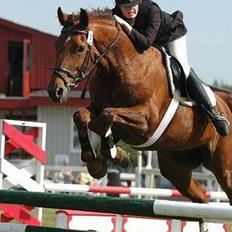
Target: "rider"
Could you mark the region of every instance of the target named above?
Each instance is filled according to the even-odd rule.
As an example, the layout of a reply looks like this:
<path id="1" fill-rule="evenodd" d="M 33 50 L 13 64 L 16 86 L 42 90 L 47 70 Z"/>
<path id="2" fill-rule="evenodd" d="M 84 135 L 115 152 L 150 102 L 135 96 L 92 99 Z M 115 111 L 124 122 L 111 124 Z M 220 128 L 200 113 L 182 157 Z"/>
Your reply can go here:
<path id="1" fill-rule="evenodd" d="M 153 45 L 165 47 L 169 54 L 176 58 L 182 66 L 187 82 L 188 89 L 191 96 L 195 101 L 208 116 L 220 135 L 225 136 L 229 134 L 230 130 L 230 123 L 222 114 L 216 111 L 216 100 L 212 90 L 201 81 L 190 66 L 188 62 L 186 39 L 187 30 L 183 21 L 183 13 L 179 11 L 174 12 L 173 14 L 169 14 L 161 10 L 158 5 L 150 0 L 115 0 L 116 4 L 112 11 L 116 20 L 122 27 L 135 47 L 140 51 L 144 51 Z"/>

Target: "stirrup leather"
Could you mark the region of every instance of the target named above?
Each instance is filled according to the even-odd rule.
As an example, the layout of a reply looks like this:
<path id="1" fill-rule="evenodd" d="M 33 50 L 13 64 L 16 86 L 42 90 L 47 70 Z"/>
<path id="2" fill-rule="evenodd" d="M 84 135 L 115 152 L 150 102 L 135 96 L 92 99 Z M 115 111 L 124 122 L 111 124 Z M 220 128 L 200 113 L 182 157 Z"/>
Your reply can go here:
<path id="1" fill-rule="evenodd" d="M 210 119 L 212 122 L 217 121 L 226 121 L 230 126 L 230 122 L 224 117 L 222 113 L 218 112 L 217 111 L 215 115 L 212 115 L 211 113 L 211 118 Z"/>

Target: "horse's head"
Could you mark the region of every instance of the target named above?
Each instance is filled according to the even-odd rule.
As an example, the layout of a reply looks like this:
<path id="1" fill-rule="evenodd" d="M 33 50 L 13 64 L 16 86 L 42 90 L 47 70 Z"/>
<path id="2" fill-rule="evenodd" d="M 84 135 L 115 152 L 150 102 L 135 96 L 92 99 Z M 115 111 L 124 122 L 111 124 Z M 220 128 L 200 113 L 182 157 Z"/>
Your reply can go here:
<path id="1" fill-rule="evenodd" d="M 67 100 L 68 96 L 68 91 L 78 85 L 81 80 L 85 79 L 85 75 L 86 69 L 88 65 L 90 57 L 90 48 L 92 44 L 92 32 L 88 30 L 88 15 L 85 10 L 81 10 L 79 18 L 66 14 L 62 12 L 61 8 L 58 8 L 58 17 L 61 24 L 63 28 L 59 37 L 56 42 L 56 65 L 53 71 L 52 78 L 50 82 L 48 87 L 48 91 L 49 95 L 53 101 L 58 102 L 63 102 Z"/>
<path id="2" fill-rule="evenodd" d="M 111 39 L 109 43 L 107 41 L 106 48 L 103 44 L 104 49 L 97 50 L 93 43 L 94 39 L 93 38 L 94 23 L 90 24 L 90 17 L 86 10 L 81 9 L 80 14 L 76 15 L 68 15 L 62 12 L 61 8 L 58 8 L 58 15 L 59 21 L 63 27 L 61 33 L 56 42 L 56 66 L 52 69 L 53 71 L 52 78 L 49 84 L 48 88 L 48 92 L 50 97 L 53 101 L 62 103 L 66 101 L 68 97 L 68 91 L 73 88 L 77 86 L 82 80 L 86 79 L 101 60 L 115 44 L 118 38 Z M 98 36 L 103 37 L 112 36 L 107 30 L 108 35 Z M 111 20 L 114 24 L 114 31 L 115 29 L 115 21 Z M 97 23 L 100 25 L 102 23 Z"/>

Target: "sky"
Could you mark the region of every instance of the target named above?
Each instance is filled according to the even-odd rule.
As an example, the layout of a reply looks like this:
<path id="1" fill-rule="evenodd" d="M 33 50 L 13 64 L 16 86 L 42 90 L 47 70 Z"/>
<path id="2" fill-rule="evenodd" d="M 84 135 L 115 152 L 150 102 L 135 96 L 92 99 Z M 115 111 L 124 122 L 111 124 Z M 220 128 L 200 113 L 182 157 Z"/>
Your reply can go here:
<path id="1" fill-rule="evenodd" d="M 188 42 L 188 48 L 189 62 L 200 78 L 206 83 L 211 84 L 216 80 L 221 83 L 232 85 L 232 0 L 157 0 L 156 3 L 166 12 L 171 13 L 177 10 L 181 10 L 184 14 L 184 19 L 188 32 L 187 36 Z M 89 9 L 93 8 L 114 7 L 114 0 L 37 0 L 8 0 L 1 2 L 0 13 L 0 18 L 6 19 L 25 26 L 31 27 L 44 32 L 55 35 L 59 35 L 61 28 L 57 19 L 57 9 L 60 5 L 64 12 L 69 13 L 75 12 L 81 8 Z"/>

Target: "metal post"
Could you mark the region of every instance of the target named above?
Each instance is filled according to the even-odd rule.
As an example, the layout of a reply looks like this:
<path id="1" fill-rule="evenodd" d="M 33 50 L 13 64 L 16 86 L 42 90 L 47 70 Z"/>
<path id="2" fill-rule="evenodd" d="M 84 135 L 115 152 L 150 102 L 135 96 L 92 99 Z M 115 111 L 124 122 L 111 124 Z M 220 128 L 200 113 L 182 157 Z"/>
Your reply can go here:
<path id="1" fill-rule="evenodd" d="M 207 223 L 206 224 L 202 218 L 199 222 L 199 226 L 200 232 L 209 232 L 208 228 Z"/>

